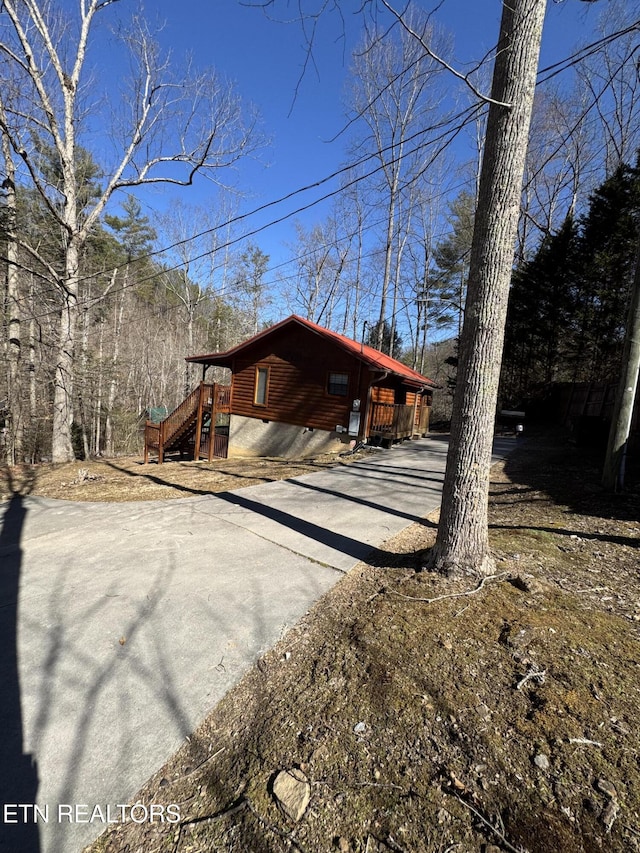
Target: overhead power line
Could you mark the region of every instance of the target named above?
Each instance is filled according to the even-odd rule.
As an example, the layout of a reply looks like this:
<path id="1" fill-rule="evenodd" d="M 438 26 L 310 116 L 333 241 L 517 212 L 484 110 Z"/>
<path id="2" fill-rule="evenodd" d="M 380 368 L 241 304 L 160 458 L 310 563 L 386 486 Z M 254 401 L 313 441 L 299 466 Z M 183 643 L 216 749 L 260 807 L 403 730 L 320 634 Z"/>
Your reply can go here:
<path id="1" fill-rule="evenodd" d="M 396 148 L 396 144 L 390 144 L 381 150 L 366 155 L 309 184 L 305 185 L 242 214 L 232 217 L 224 222 L 166 246 L 146 254 L 139 259 L 156 257 L 184 245 L 255 216 L 310 191 L 321 187 L 345 174 L 349 173 L 375 158 Z M 567 70 L 604 47 L 640 28 L 640 18 L 634 23 L 597 40 L 576 51 L 567 58 L 538 71 L 538 85 Z M 216 248 L 216 251 L 239 242 L 291 218 L 332 197 L 381 170 L 382 166 L 356 178 L 311 202 L 246 233 Z M 409 142 L 431 130 L 445 127 L 454 121 L 463 120 L 456 130 L 456 135 L 484 109 L 484 104 L 474 104 L 451 117 L 429 128 L 420 130 L 408 137 L 406 141 Z M 203 253 L 190 259 L 189 262 L 199 259 L 209 253 Z M 98 274 L 107 274 L 113 270 L 105 270 Z M 80 281 L 93 277 L 88 275 Z M 175 268 L 185 265 L 181 262 Z"/>
<path id="2" fill-rule="evenodd" d="M 150 260 L 213 233 L 230 227 L 280 205 L 314 189 L 320 188 L 342 176 L 350 173 L 383 154 L 393 150 L 398 146 L 391 144 L 378 151 L 372 152 L 344 166 L 321 178 L 218 224 L 161 248 L 147 253 L 135 259 L 137 261 Z M 202 258 L 248 239 L 272 227 L 296 216 L 331 198 L 379 172 L 390 164 L 385 162 L 313 200 L 225 242 L 220 245 L 156 272 L 134 283 L 111 289 L 110 294 L 154 279 Z M 485 104 L 474 104 L 428 128 L 417 131 L 407 138 L 407 142 L 423 137 L 430 131 L 443 129 L 440 135 L 422 142 L 409 151 L 403 153 L 402 157 L 410 157 L 442 140 L 441 145 L 428 162 L 433 162 L 461 131 L 471 122 L 475 120 L 484 108 Z M 563 60 L 539 71 L 539 84 L 547 81 L 560 72 L 565 71 L 614 41 L 640 28 L 640 20 L 582 48 Z M 80 283 L 113 273 L 119 267 L 113 267 L 81 277 Z M 595 105 L 598 98 L 594 98 L 592 104 L 584 110 L 582 117 Z M 40 318 L 56 312 L 49 311 L 36 316 Z M 87 301 L 93 301 L 94 297 L 87 297 Z M 605 86 L 598 97 L 606 90 Z M 294 259 L 285 263 L 294 263 Z M 566 141 L 568 134 L 562 141 Z"/>

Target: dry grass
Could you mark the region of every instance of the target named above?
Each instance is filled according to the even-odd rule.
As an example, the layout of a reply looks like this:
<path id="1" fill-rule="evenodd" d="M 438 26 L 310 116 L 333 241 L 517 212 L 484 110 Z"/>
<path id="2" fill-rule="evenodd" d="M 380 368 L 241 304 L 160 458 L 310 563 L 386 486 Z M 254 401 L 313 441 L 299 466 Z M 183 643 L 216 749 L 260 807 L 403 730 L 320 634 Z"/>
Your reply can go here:
<path id="1" fill-rule="evenodd" d="M 177 499 L 191 496 L 221 492 L 272 481 L 285 479 L 351 462 L 366 455 L 366 450 L 352 456 L 340 457 L 330 453 L 307 459 L 253 458 L 219 459 L 211 462 L 171 461 L 158 465 L 155 461 L 145 465 L 139 457 L 91 460 L 60 464 L 43 464 L 14 468 L 0 467 L 0 499 L 7 498 L 14 492 L 67 500 L 120 502 Z"/>

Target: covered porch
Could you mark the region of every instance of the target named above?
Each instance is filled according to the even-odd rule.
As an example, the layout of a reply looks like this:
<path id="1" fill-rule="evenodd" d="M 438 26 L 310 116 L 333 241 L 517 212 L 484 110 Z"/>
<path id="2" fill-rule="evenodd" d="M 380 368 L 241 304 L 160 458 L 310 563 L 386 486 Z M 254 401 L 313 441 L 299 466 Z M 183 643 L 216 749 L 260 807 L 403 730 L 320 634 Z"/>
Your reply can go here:
<path id="1" fill-rule="evenodd" d="M 423 395 L 415 393 L 407 393 L 407 399 L 405 403 L 396 403 L 386 399 L 372 401 L 371 405 L 368 434 L 370 439 L 389 444 L 409 438 L 418 438 L 426 435 L 429 431 L 430 395 Z"/>

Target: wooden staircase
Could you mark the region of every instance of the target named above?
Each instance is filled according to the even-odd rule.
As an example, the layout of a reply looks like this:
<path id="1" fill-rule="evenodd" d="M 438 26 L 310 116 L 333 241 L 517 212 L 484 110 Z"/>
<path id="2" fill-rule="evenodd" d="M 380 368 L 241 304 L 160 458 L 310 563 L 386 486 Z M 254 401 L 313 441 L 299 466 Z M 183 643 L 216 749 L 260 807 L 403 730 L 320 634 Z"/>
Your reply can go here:
<path id="1" fill-rule="evenodd" d="M 157 453 L 158 464 L 163 463 L 165 454 L 169 451 L 179 451 L 183 454 L 190 452 L 193 444 L 192 459 L 197 460 L 205 457 L 209 462 L 214 456 L 226 458 L 228 446 L 228 431 L 217 425 L 218 415 L 230 413 L 230 386 L 201 382 L 186 398 L 183 402 L 159 424 L 146 420 L 145 427 L 144 463 L 148 464 L 150 451 Z"/>

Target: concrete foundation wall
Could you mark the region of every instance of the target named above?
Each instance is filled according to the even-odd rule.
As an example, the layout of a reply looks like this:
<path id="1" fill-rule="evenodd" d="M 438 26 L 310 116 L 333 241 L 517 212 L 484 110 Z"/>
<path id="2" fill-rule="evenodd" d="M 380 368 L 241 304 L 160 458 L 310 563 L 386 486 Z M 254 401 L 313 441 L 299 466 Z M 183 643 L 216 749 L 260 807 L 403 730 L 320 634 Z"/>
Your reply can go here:
<path id="1" fill-rule="evenodd" d="M 230 421 L 229 448 L 229 456 L 276 456 L 286 458 L 302 458 L 326 452 L 340 452 L 348 448 L 352 438 L 346 433 L 342 434 L 272 421 L 266 423 L 261 420 L 232 414 Z"/>

